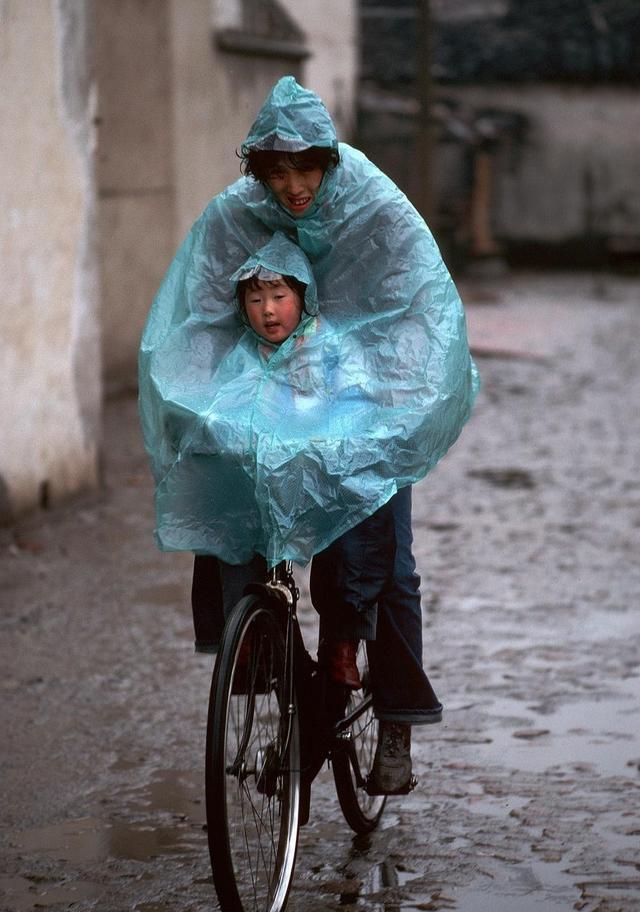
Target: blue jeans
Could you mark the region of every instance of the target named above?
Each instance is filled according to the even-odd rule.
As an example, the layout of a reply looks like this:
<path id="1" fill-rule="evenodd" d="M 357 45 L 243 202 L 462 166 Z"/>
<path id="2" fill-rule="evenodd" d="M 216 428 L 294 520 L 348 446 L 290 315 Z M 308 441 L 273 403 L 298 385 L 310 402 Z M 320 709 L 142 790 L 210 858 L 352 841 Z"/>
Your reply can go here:
<path id="1" fill-rule="evenodd" d="M 350 530 L 313 558 L 310 581 L 312 603 L 320 616 L 320 639 L 365 639 L 367 644 L 375 713 L 379 719 L 420 724 L 440 721 L 442 708 L 422 667 L 422 622 L 420 584 L 412 551 L 411 506 L 411 487 L 406 487 L 369 518 Z M 210 556 L 195 556 L 192 598 L 197 650 L 216 651 L 225 616 L 233 606 L 247 583 L 264 580 L 266 567 L 263 558 L 256 557 L 251 564 L 233 567 Z"/>
<path id="2" fill-rule="evenodd" d="M 441 721 L 442 707 L 422 667 L 422 621 L 420 583 L 412 551 L 411 504 L 411 487 L 405 487 L 373 515 L 339 538 L 313 559 L 310 582 L 312 603 L 320 615 L 320 639 L 366 639 L 375 712 L 379 719 L 417 724 Z"/>

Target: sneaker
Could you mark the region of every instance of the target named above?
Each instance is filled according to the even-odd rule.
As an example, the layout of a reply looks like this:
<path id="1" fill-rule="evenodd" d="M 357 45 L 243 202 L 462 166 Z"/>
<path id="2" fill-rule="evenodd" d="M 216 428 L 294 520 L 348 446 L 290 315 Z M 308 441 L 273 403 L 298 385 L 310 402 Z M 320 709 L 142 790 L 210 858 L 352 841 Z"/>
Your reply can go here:
<path id="1" fill-rule="evenodd" d="M 321 644 L 318 653 L 319 665 L 326 670 L 331 680 L 354 690 L 360 689 L 362 685 L 356 661 L 358 641 L 344 640 L 331 640 Z"/>
<path id="2" fill-rule="evenodd" d="M 385 721 L 380 721 L 377 747 L 371 772 L 367 782 L 367 792 L 372 795 L 397 794 L 406 794 L 414 787 L 415 781 L 412 775 L 411 746 L 411 725 L 404 723 Z"/>

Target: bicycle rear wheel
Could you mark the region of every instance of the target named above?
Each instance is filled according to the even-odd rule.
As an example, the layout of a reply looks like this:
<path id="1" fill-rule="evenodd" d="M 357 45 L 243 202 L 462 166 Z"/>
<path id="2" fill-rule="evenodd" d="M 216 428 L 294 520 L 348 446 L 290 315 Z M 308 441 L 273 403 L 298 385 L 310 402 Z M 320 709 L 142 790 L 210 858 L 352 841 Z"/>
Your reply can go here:
<path id="1" fill-rule="evenodd" d="M 372 767 L 377 744 L 378 723 L 373 714 L 365 643 L 361 642 L 357 660 L 363 686 L 362 690 L 350 692 L 345 711 L 345 718 L 354 717 L 350 726 L 342 731 L 336 747 L 332 753 L 332 766 L 336 789 L 341 809 L 348 824 L 358 834 L 367 834 L 377 827 L 386 803 L 386 796 L 370 796 L 366 790 L 366 781 Z"/>
<path id="2" fill-rule="evenodd" d="M 214 883 L 223 912 L 279 912 L 285 908 L 294 869 L 298 838 L 300 791 L 300 742 L 295 693 L 291 680 L 284 621 L 263 597 L 252 595 L 241 599 L 227 622 L 212 682 L 207 729 L 206 778 L 207 829 Z"/>

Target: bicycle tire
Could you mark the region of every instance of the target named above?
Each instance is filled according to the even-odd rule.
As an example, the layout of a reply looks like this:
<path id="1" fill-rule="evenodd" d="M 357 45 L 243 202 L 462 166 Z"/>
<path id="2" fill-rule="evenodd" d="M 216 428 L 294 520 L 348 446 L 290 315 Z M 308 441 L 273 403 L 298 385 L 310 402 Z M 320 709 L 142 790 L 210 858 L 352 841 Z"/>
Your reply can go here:
<path id="1" fill-rule="evenodd" d="M 212 680 L 207 727 L 205 788 L 208 838 L 214 884 L 223 912 L 280 912 L 285 908 L 293 875 L 298 841 L 300 792 L 300 740 L 295 691 L 286 668 L 285 622 L 263 596 L 251 595 L 241 599 L 228 619 Z"/>
<path id="2" fill-rule="evenodd" d="M 371 833 L 378 825 L 386 804 L 386 796 L 372 796 L 367 793 L 365 785 L 373 763 L 377 742 L 378 724 L 371 704 L 352 724 L 349 730 L 343 733 L 340 743 L 332 754 L 332 766 L 337 795 L 342 812 L 350 828 L 358 834 Z M 362 690 L 350 692 L 345 711 L 345 717 L 360 708 L 365 700 L 370 699 L 369 677 L 365 643 L 360 643 L 357 661 L 363 685 Z"/>

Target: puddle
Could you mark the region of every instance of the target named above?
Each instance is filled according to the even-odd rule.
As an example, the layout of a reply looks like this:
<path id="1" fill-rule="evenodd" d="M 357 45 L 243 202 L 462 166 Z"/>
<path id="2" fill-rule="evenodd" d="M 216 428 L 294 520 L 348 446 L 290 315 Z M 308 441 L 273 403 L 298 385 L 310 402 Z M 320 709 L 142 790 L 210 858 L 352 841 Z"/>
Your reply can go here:
<path id="1" fill-rule="evenodd" d="M 127 800 L 127 810 L 153 811 L 166 812 L 187 817 L 196 815 L 204 821 L 204 772 L 199 770 L 186 772 L 169 769 L 156 770 L 150 783 L 143 788 L 132 789 L 124 794 Z M 122 759 L 115 761 L 113 768 L 122 768 Z"/>
<path id="2" fill-rule="evenodd" d="M 204 833 L 203 787 L 200 774 L 162 770 L 143 788 L 131 790 L 123 796 L 125 806 L 106 819 L 99 814 L 10 834 L 9 845 L 16 857 L 36 859 L 40 855 L 52 876 L 37 879 L 17 876 L 0 880 L 0 885 L 9 903 L 0 907 L 19 912 L 56 905 L 70 906 L 81 901 L 91 900 L 102 894 L 107 887 L 82 879 L 66 882 L 59 876 L 73 866 L 99 865 L 101 869 L 116 862 L 150 863 L 163 858 L 198 859 L 206 857 L 206 837 Z M 134 907 L 139 912 L 167 912 L 165 906 L 143 902 Z"/>
<path id="3" fill-rule="evenodd" d="M 132 912 L 171 912 L 171 909 L 167 905 L 161 904 L 142 902 L 144 903 L 139 903 L 134 906 Z"/>
<path id="4" fill-rule="evenodd" d="M 19 877 L 0 878 L 0 890 L 6 903 L 2 908 L 8 912 L 30 912 L 34 909 L 63 904 L 68 907 L 82 900 L 92 900 L 98 898 L 104 890 L 104 885 L 83 881 L 55 883 L 34 883 L 27 878 Z"/>
<path id="5" fill-rule="evenodd" d="M 470 478 L 485 481 L 496 487 L 518 489 L 532 489 L 536 487 L 535 482 L 531 474 L 525 470 L 514 468 L 496 469 L 489 468 L 485 469 L 468 470 L 466 474 Z"/>
<path id="6" fill-rule="evenodd" d="M 454 906 L 434 904 L 430 901 L 428 904 L 420 900 L 409 903 L 401 902 L 397 900 L 376 901 L 351 894 L 344 894 L 339 896 L 338 905 L 348 910 L 365 910 L 365 912 L 421 912 L 426 909 L 431 910 L 439 910 L 452 909 Z M 303 908 L 310 912 L 317 912 L 334 908 L 334 903 L 330 900 L 320 905 L 314 903 Z M 293 907 L 290 902 L 289 907 Z"/>
<path id="7" fill-rule="evenodd" d="M 311 880 L 315 882 L 319 893 L 331 902 L 338 896 L 339 905 L 374 910 L 412 909 L 413 905 L 399 905 L 398 899 L 371 899 L 383 891 L 401 888 L 423 875 L 417 871 L 408 869 L 401 863 L 397 863 L 389 859 L 377 864 L 356 865 L 355 871 L 350 864 L 336 868 L 329 862 L 323 862 L 313 867 Z M 367 851 L 362 841 L 359 848 L 354 848 L 351 860 L 360 856 L 366 856 Z M 325 908 L 325 905 L 317 905 L 313 908 Z M 410 900 L 413 904 L 419 900 Z M 355 837 L 354 842 L 362 837 Z M 294 879 L 294 890 L 297 883 Z"/>
<path id="8" fill-rule="evenodd" d="M 106 819 L 99 815 L 62 822 L 51 826 L 13 833 L 11 843 L 15 850 L 42 853 L 71 863 L 84 863 L 112 858 L 146 861 L 165 854 L 173 854 L 188 851 L 202 842 L 202 826 L 204 818 L 202 777 L 200 773 L 160 770 L 146 786 L 123 793 L 126 805 L 120 812 L 128 820 Z M 131 819 L 143 815 L 144 819 Z"/>
<path id="9" fill-rule="evenodd" d="M 455 894 L 455 904 L 451 907 L 458 912 L 565 912 L 569 909 L 573 908 L 573 904 L 567 904 L 566 899 L 555 902 L 542 893 L 536 896 L 526 895 L 496 895 L 495 886 L 491 892 L 469 891 L 463 894 Z"/>
<path id="10" fill-rule="evenodd" d="M 202 826 L 178 820 L 173 826 L 133 823 L 114 823 L 95 818 L 84 818 L 17 834 L 12 840 L 12 846 L 20 853 L 27 852 L 51 856 L 60 861 L 77 864 L 115 859 L 123 859 L 137 861 L 149 861 L 163 855 L 186 853 L 201 846 L 202 840 Z"/>
<path id="11" fill-rule="evenodd" d="M 390 887 L 401 887 L 413 880 L 423 876 L 418 872 L 405 870 L 401 867 L 396 865 L 387 859 L 386 861 L 373 867 L 366 878 L 364 888 L 367 893 L 375 893 L 382 889 Z"/>
<path id="12" fill-rule="evenodd" d="M 485 762 L 537 773 L 542 772 L 553 766 L 573 766 L 578 763 L 588 765 L 605 775 L 634 776 L 637 768 L 637 760 L 640 753 L 640 677 L 616 681 L 617 694 L 599 699 L 593 696 L 565 704 L 549 712 L 533 711 L 519 700 L 507 698 L 496 698 L 487 709 L 492 718 L 487 727 L 492 741 L 477 744 L 474 748 Z"/>
<path id="13" fill-rule="evenodd" d="M 503 867 L 504 882 L 500 884 L 499 895 L 496 895 L 496 884 L 488 885 L 486 890 L 472 889 L 468 891 L 460 891 L 456 896 L 456 912 L 542 912 L 565 912 L 570 909 L 574 909 L 580 894 L 580 890 L 574 879 L 565 869 L 564 862 L 549 862 L 530 860 L 516 866 L 507 873 Z"/>
<path id="14" fill-rule="evenodd" d="M 182 828 L 149 826 L 145 827 L 137 826 L 125 826 L 111 827 L 108 832 L 110 857 L 139 861 L 148 861 L 170 854 L 188 854 L 193 851 L 199 851 L 203 843 L 201 826 L 195 829 L 186 825 Z"/>
<path id="15" fill-rule="evenodd" d="M 60 860 L 79 864 L 108 857 L 108 846 L 107 831 L 104 822 L 91 818 L 65 821 L 58 824 L 17 833 L 11 837 L 11 846 L 20 853 L 40 853 L 51 855 Z"/>

